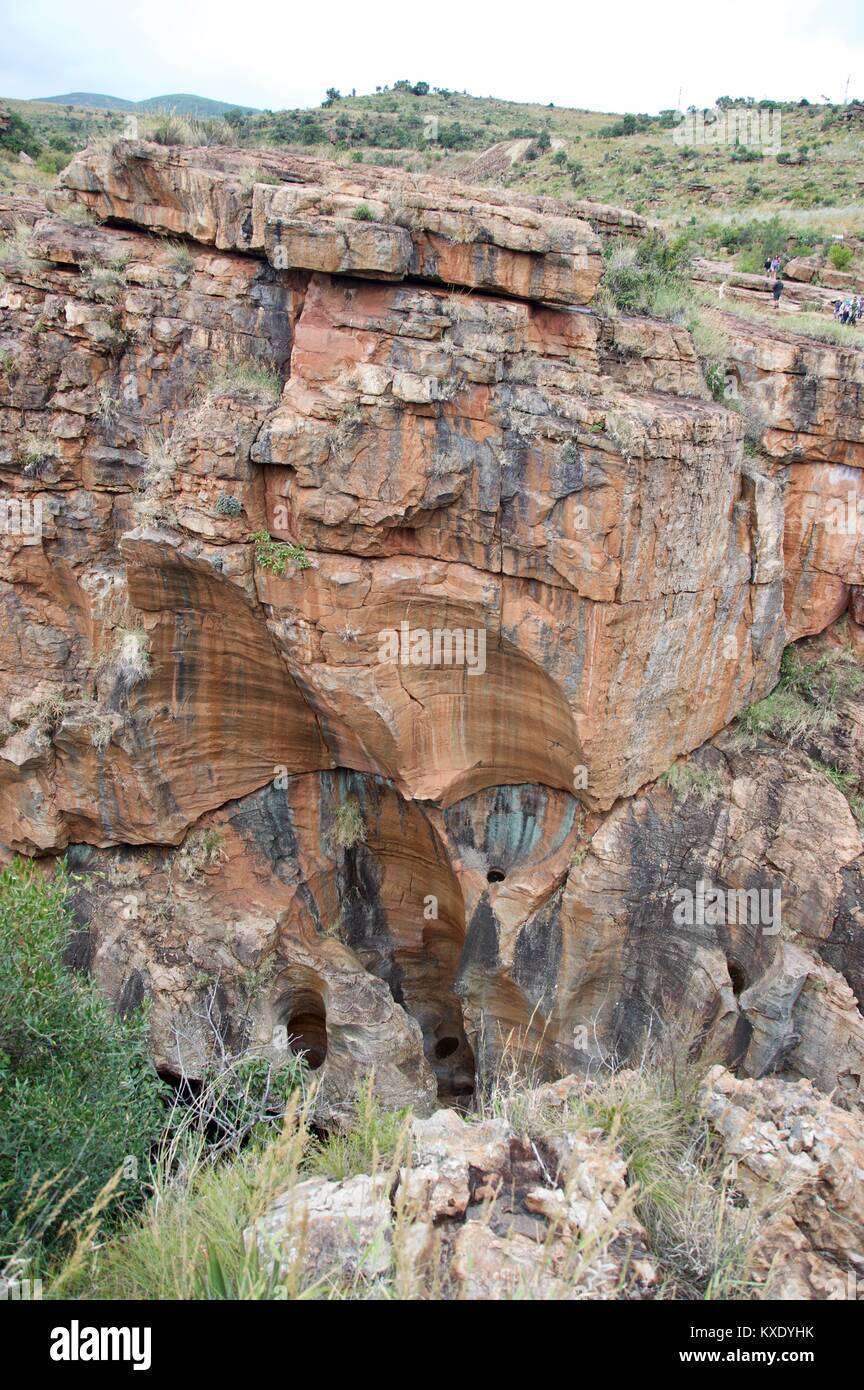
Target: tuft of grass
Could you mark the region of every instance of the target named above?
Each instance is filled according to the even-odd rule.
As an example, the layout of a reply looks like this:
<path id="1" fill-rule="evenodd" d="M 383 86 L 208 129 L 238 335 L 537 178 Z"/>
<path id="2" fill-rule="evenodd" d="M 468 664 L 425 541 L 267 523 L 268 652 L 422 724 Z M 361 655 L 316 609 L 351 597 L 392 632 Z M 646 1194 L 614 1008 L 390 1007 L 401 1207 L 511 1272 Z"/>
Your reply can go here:
<path id="1" fill-rule="evenodd" d="M 170 263 L 173 269 L 183 273 L 188 273 L 194 265 L 194 255 L 186 242 L 175 239 L 169 241 L 170 257 Z"/>
<path id="2" fill-rule="evenodd" d="M 384 1169 L 395 1169 L 407 1156 L 410 1114 L 408 1110 L 384 1111 L 374 1092 L 374 1076 L 370 1074 L 357 1088 L 353 1115 L 350 1122 L 311 1144 L 303 1160 L 304 1171 L 309 1175 L 340 1181 L 359 1174 L 378 1174 Z"/>
<path id="3" fill-rule="evenodd" d="M 359 802 L 356 796 L 351 795 L 336 810 L 334 826 L 332 832 L 332 839 L 335 846 L 342 849 L 349 849 L 366 840 L 366 829 Z"/>
<path id="4" fill-rule="evenodd" d="M 741 1200 L 729 1179 L 724 1151 L 711 1134 L 701 1110 L 699 1088 L 704 1068 L 691 1058 L 681 1039 L 671 1035 L 664 1042 L 648 1045 L 639 1066 L 611 1070 L 570 1103 L 563 1125 L 600 1129 L 615 1140 L 627 1163 L 629 1181 L 637 1187 L 635 1213 L 648 1232 L 649 1247 L 661 1268 L 664 1298 L 715 1300 L 741 1299 L 753 1294 L 751 1267 L 764 1212 Z"/>
<path id="5" fill-rule="evenodd" d="M 720 792 L 720 782 L 715 774 L 693 763 L 685 761 L 672 764 L 658 779 L 658 783 L 671 791 L 676 802 L 686 800 L 692 793 L 700 806 L 706 807 L 712 804 L 718 799 Z"/>
<path id="6" fill-rule="evenodd" d="M 58 730 L 67 712 L 67 702 L 63 691 L 57 691 L 46 696 L 28 708 L 25 712 L 25 717 L 28 724 L 38 726 L 42 731 L 51 736 Z"/>
<path id="7" fill-rule="evenodd" d="M 163 434 L 159 431 L 148 434 L 144 441 L 143 450 L 146 460 L 135 502 L 135 515 L 138 524 L 144 526 L 171 525 L 175 520 L 173 512 L 173 482 L 177 467 L 168 442 Z"/>
<path id="8" fill-rule="evenodd" d="M 280 577 L 284 576 L 290 563 L 295 570 L 306 570 L 311 566 L 305 546 L 276 541 L 265 531 L 254 533 L 253 540 L 255 547 L 255 561 L 258 566 Z"/>
<path id="9" fill-rule="evenodd" d="M 109 715 L 94 711 L 89 716 L 88 721 L 91 744 L 97 752 L 104 752 L 110 743 L 114 733 L 114 723 Z"/>
<path id="10" fill-rule="evenodd" d="M 104 303 L 117 304 L 126 287 L 126 262 L 120 259 L 107 262 L 93 259 L 82 268 L 81 275 L 83 292 L 88 298 Z"/>
<path id="11" fill-rule="evenodd" d="M 219 118 L 199 118 L 171 113 L 160 118 L 149 132 L 147 138 L 161 145 L 215 146 L 232 144 L 235 138 L 229 123 Z"/>
<path id="12" fill-rule="evenodd" d="M 123 676 L 126 688 L 130 689 L 151 675 L 152 665 L 150 650 L 150 636 L 142 627 L 136 628 L 122 628 L 118 630 L 115 652 L 115 662 L 119 672 Z"/>
<path id="13" fill-rule="evenodd" d="M 245 360 L 230 362 L 216 369 L 211 379 L 209 394 L 210 398 L 219 394 L 229 394 L 249 396 L 278 402 L 282 391 L 282 378 L 274 366 L 261 359 L 250 358 Z"/>
<path id="14" fill-rule="evenodd" d="M 362 203 L 353 210 L 351 215 L 354 220 L 372 222 L 376 220 L 375 215 L 371 208 L 366 203 Z"/>
<path id="15" fill-rule="evenodd" d="M 279 186 L 283 181 L 275 175 L 258 168 L 244 173 L 241 178 L 241 191 L 247 195 L 251 193 L 255 186 L 261 184 L 271 186 Z"/>
<path id="16" fill-rule="evenodd" d="M 71 197 L 56 201 L 55 206 L 58 214 L 66 220 L 79 225 L 94 225 L 98 224 L 98 219 L 89 207 Z"/>
<path id="17" fill-rule="evenodd" d="M 166 116 L 156 124 L 154 128 L 149 132 L 151 141 L 161 145 L 181 145 L 189 143 L 188 136 L 188 128 L 186 124 L 181 118 L 174 116 Z"/>
<path id="18" fill-rule="evenodd" d="M 178 857 L 178 867 L 181 878 L 187 881 L 192 881 L 209 868 L 213 868 L 225 860 L 221 831 L 215 827 L 205 827 L 188 833 Z"/>
<path id="19" fill-rule="evenodd" d="M 18 263 L 30 268 L 38 267 L 45 264 L 39 260 L 30 253 L 29 246 L 32 228 L 24 222 L 19 220 L 14 225 L 11 231 L 5 233 L 0 240 L 0 264 L 7 263 Z"/>
<path id="20" fill-rule="evenodd" d="M 100 388 L 95 411 L 96 418 L 103 429 L 111 429 L 116 425 L 121 412 L 122 400 L 118 393 L 106 385 Z"/>
<path id="21" fill-rule="evenodd" d="M 128 695 L 135 686 L 150 676 L 152 669 L 150 636 L 143 627 L 121 627 L 116 629 L 111 647 L 92 661 L 92 669 L 97 678 L 106 677 L 122 688 L 123 694 Z"/>
<path id="22" fill-rule="evenodd" d="M 799 743 L 808 737 L 827 732 L 835 726 L 838 720 L 837 705 L 841 699 L 859 692 L 864 686 L 864 673 L 852 654 L 845 648 L 830 649 L 810 663 L 805 661 L 798 649 L 791 645 L 784 652 L 777 686 L 767 697 L 751 706 L 740 715 L 737 722 L 738 740 L 745 746 L 751 746 L 761 737 L 769 735 L 788 743 Z"/>
<path id="23" fill-rule="evenodd" d="M 864 794 L 862 794 L 860 777 L 855 774 L 844 771 L 836 766 L 825 764 L 815 758 L 811 758 L 811 762 L 814 768 L 825 776 L 846 799 L 853 813 L 858 821 L 864 824 Z"/>
<path id="24" fill-rule="evenodd" d="M 40 479 L 50 472 L 55 462 L 56 452 L 53 442 L 47 438 L 30 435 L 26 437 L 21 444 L 19 455 L 24 475 L 31 479 Z"/>

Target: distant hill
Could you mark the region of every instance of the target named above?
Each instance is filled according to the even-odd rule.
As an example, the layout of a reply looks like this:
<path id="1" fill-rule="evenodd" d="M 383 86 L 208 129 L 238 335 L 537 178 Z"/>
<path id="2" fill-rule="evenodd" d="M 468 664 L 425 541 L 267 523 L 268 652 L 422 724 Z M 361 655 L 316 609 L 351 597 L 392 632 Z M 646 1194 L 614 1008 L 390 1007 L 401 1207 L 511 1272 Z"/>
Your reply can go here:
<path id="1" fill-rule="evenodd" d="M 240 111 L 244 113 L 257 113 L 258 109 L 233 103 L 220 101 L 185 93 L 161 95 L 136 102 L 108 95 L 88 92 L 74 92 L 32 100 L 47 104 L 82 106 L 98 109 L 125 112 L 162 112 L 199 117 L 218 117 L 229 111 Z"/>

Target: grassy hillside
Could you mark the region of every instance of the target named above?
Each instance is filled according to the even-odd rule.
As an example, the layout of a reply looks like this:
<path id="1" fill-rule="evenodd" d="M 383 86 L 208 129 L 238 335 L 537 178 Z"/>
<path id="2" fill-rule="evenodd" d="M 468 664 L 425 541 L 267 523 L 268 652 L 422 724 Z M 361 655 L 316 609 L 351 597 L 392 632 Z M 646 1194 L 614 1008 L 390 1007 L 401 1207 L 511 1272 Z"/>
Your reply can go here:
<path id="1" fill-rule="evenodd" d="M 136 113 L 171 113 L 202 118 L 219 118 L 229 111 L 240 111 L 253 114 L 258 109 L 184 93 L 162 95 L 138 101 L 134 101 L 103 94 L 80 92 L 35 99 L 35 104 L 69 105 Z"/>
<path id="2" fill-rule="evenodd" d="M 84 92 L 73 92 L 64 94 L 33 99 L 40 104 L 67 105 L 82 106 L 103 109 L 126 111 L 131 111 L 135 109 L 136 103 L 125 99 L 103 94 Z"/>
<path id="3" fill-rule="evenodd" d="M 782 142 L 777 154 L 724 145 L 680 145 L 674 137 L 674 113 L 620 115 L 529 104 L 425 88 L 426 84 L 405 82 L 362 96 L 331 93 L 320 107 L 242 114 L 236 108 L 223 120 L 168 132 L 168 139 L 210 140 L 318 154 L 342 161 L 396 165 L 418 173 L 428 170 L 525 192 L 594 199 L 631 206 L 661 221 L 679 222 L 706 215 L 721 221 L 779 212 L 805 223 L 823 209 L 840 210 L 839 229 L 858 229 L 864 220 L 864 104 L 782 106 Z M 6 106 L 31 126 L 47 174 L 67 154 L 93 140 L 122 134 L 125 110 L 44 103 L 8 102 Z M 138 104 L 139 108 L 159 104 L 182 116 L 196 97 L 169 96 Z M 165 134 L 164 117 L 148 110 L 140 118 L 140 135 Z M 0 168 L 0 185 L 21 173 L 8 165 Z"/>

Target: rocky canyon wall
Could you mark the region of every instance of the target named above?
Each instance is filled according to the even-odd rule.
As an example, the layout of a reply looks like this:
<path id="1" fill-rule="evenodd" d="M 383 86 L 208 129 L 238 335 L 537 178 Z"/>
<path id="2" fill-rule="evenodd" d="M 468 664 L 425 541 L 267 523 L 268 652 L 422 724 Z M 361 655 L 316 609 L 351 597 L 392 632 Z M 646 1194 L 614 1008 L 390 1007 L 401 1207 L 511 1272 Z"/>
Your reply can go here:
<path id="1" fill-rule="evenodd" d="M 515 1045 L 549 1075 L 636 1054 L 652 1030 L 687 1027 L 715 1057 L 751 1075 L 805 1076 L 854 1105 L 862 1092 L 862 836 L 843 788 L 863 772 L 864 704 L 851 678 L 830 693 L 832 717 L 792 749 L 765 735 L 744 748 L 729 725 L 775 687 L 788 643 L 825 632 L 818 649 L 853 663 L 862 641 L 864 356 L 728 317 L 732 409 L 712 399 L 688 331 L 656 320 L 604 316 L 590 307 L 603 269 L 600 235 L 643 233 L 636 216 L 293 157 L 124 143 L 74 160 L 50 208 L 7 196 L 0 206 L 8 247 L 0 290 L 0 472 L 6 520 L 0 553 L 0 838 L 7 853 L 67 857 L 79 873 L 77 956 L 122 1008 L 151 999 L 154 1055 L 166 1073 L 201 1071 L 214 1030 L 234 1048 L 303 1049 L 320 1076 L 322 1112 L 342 1106 L 370 1068 L 387 1101 L 423 1109 L 469 1093 Z M 766 922 L 680 914 L 680 896 L 707 881 L 728 893 L 781 893 L 782 909 Z M 697 749 L 684 780 L 656 781 Z"/>

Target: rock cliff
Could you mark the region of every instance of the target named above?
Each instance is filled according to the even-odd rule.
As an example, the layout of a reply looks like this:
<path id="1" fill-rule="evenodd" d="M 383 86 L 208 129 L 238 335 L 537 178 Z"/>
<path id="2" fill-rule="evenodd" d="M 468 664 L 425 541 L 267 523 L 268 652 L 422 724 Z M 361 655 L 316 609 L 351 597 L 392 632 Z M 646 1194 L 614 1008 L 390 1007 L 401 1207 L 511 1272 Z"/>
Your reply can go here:
<path id="1" fill-rule="evenodd" d="M 154 1055 L 165 1072 L 196 1075 L 215 1031 L 237 1048 L 304 1049 L 320 1076 L 321 1113 L 337 1112 L 369 1069 L 386 1101 L 429 1113 L 436 1099 L 465 1097 L 517 1041 L 549 1076 L 636 1054 L 649 1034 L 686 1023 L 711 1057 L 750 1077 L 805 1078 L 854 1107 L 864 1077 L 862 833 L 850 803 L 862 766 L 864 707 L 851 668 L 864 649 L 863 355 L 727 316 L 734 409 L 713 400 L 688 331 L 656 320 L 605 316 L 590 307 L 602 272 L 601 233 L 643 234 L 641 219 L 614 209 L 566 205 L 296 157 L 122 143 L 75 159 L 63 176 L 66 198 L 0 200 L 6 245 L 0 301 L 0 468 L 6 521 L 0 554 L 0 837 L 7 852 L 67 856 L 80 872 L 78 955 L 122 1008 L 151 998 Z M 784 740 L 768 722 L 746 742 L 732 723 L 774 690 L 788 643 L 817 635 L 807 700 L 827 714 Z M 745 911 L 700 912 L 706 882 Z"/>

